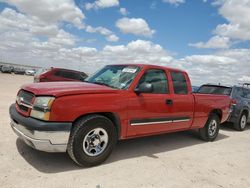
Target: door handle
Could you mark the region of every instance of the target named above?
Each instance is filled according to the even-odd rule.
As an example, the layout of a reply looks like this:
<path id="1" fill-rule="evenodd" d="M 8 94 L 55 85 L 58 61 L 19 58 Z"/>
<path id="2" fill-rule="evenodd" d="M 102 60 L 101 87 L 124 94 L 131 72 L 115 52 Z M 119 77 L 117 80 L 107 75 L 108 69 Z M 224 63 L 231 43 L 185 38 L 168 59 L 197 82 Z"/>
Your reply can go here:
<path id="1" fill-rule="evenodd" d="M 165 103 L 167 104 L 165 105 L 173 105 L 173 100 L 170 99 L 166 99 Z"/>

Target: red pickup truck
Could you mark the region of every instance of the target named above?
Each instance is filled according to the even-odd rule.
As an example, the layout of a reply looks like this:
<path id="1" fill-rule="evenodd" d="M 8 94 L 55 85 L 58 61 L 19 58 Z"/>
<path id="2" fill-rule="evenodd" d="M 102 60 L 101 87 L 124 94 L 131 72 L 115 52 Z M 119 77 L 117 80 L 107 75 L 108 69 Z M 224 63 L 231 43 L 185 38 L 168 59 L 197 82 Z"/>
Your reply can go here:
<path id="1" fill-rule="evenodd" d="M 124 64 L 122 65 L 108 65 L 83 82 L 65 82 L 35 83 L 22 86 L 17 95 L 16 103 L 10 106 L 11 126 L 16 134 L 30 146 L 38 150 L 49 152 L 68 152 L 69 156 L 79 165 L 84 166 L 92 166 L 102 163 L 110 154 L 118 140 L 192 129 L 198 129 L 202 139 L 206 141 L 212 141 L 217 137 L 219 130 L 219 124 L 227 120 L 230 112 L 231 100 L 228 96 L 204 94 L 193 94 L 192 92 L 190 80 L 186 72 L 179 70 L 165 67 L 150 65 L 144 65 Z"/>

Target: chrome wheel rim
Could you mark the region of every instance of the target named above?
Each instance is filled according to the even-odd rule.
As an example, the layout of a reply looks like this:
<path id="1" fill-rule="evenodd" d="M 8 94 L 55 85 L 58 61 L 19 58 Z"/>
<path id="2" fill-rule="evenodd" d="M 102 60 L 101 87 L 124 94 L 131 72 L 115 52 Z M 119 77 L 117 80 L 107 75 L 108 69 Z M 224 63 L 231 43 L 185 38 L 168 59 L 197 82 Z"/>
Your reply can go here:
<path id="1" fill-rule="evenodd" d="M 85 153 L 89 156 L 97 156 L 101 154 L 105 149 L 107 147 L 108 141 L 108 135 L 106 131 L 102 128 L 95 128 L 88 132 L 84 138 L 83 143 L 83 149 Z"/>
<path id="2" fill-rule="evenodd" d="M 218 126 L 216 120 L 212 120 L 209 124 L 208 131 L 209 136 L 212 137 L 216 134 L 217 126 Z"/>
<path id="3" fill-rule="evenodd" d="M 244 129 L 246 125 L 247 121 L 247 119 L 246 115 L 243 115 L 241 118 L 240 124 L 242 129 Z"/>

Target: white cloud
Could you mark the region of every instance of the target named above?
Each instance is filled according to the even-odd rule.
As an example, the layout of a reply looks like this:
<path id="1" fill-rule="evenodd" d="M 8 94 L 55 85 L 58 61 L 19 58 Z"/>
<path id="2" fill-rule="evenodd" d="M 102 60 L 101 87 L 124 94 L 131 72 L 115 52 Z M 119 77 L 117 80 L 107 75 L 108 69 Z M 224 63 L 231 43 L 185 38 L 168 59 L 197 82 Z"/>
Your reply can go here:
<path id="1" fill-rule="evenodd" d="M 81 70 L 89 73 L 104 65 L 114 63 L 143 63 L 160 65 L 180 68 L 187 71 L 190 75 L 192 82 L 197 85 L 208 82 L 217 83 L 228 83 L 230 84 L 249 81 L 249 76 L 250 68 L 249 64 L 250 60 L 250 49 L 230 49 L 226 48 L 228 40 L 236 39 L 236 36 L 217 34 L 205 43 L 201 43 L 196 47 L 216 48 L 220 47 L 217 51 L 212 54 L 204 55 L 191 55 L 180 59 L 176 59 L 165 49 L 161 46 L 150 41 L 142 40 L 135 40 L 123 45 L 107 45 L 102 49 L 99 50 L 95 48 L 84 46 L 75 46 L 78 38 L 62 29 L 61 26 L 62 22 L 67 22 L 78 27 L 74 19 L 77 14 L 72 10 L 72 19 L 69 19 L 70 16 L 62 17 L 54 17 L 47 21 L 47 15 L 40 14 L 43 12 L 46 14 L 42 5 L 40 13 L 33 13 L 30 9 L 26 13 L 23 8 L 18 8 L 21 1 L 15 2 L 19 11 L 9 8 L 5 8 L 0 14 L 0 50 L 1 56 L 4 60 L 15 63 L 35 65 L 38 66 L 51 66 L 62 67 Z M 124 23 L 118 27 L 123 33 L 131 33 L 140 36 L 152 36 L 154 32 L 142 18 L 123 18 Z M 102 35 L 109 41 L 117 41 L 118 37 L 111 31 L 104 27 L 96 27 L 86 26 L 86 31 L 92 33 L 98 33 Z M 241 28 L 247 28 L 247 23 L 242 16 L 242 21 L 233 17 L 228 16 L 229 21 L 227 25 L 238 23 L 240 31 L 245 31 Z M 48 15 L 53 15 L 48 5 Z M 245 11 L 236 5 L 234 9 Z M 54 3 L 51 1 L 43 1 L 42 3 Z M 57 10 L 55 14 L 59 14 L 57 8 L 51 7 Z M 248 38 L 245 32 L 243 38 Z M 64 2 L 72 2 L 68 0 Z M 119 19 L 116 24 L 118 25 Z M 243 13 L 238 13 L 244 15 Z"/>
<path id="2" fill-rule="evenodd" d="M 140 18 L 125 18 L 127 17 L 119 19 L 116 23 L 116 26 L 124 33 L 128 33 L 133 34 L 138 36 L 142 36 L 151 37 L 155 32 L 155 30 L 150 29 L 149 25 L 147 23 L 144 19 Z"/>
<path id="3" fill-rule="evenodd" d="M 185 3 L 185 0 L 162 0 L 163 2 L 171 4 L 177 6 L 183 3 Z"/>
<path id="4" fill-rule="evenodd" d="M 97 32 L 103 35 L 110 35 L 112 32 L 106 28 L 102 27 L 98 27 L 94 28 L 91 26 L 87 26 L 86 29 L 87 32 L 92 33 L 96 33 Z"/>
<path id="5" fill-rule="evenodd" d="M 176 59 L 169 54 L 168 51 L 158 44 L 155 44 L 150 41 L 142 40 L 138 40 L 132 41 L 125 45 L 106 45 L 103 49 L 99 50 L 85 46 L 75 47 L 71 41 L 72 40 L 71 36 L 63 32 L 66 32 L 59 29 L 59 33 L 45 42 L 40 41 L 30 33 L 23 30 L 16 31 L 14 28 L 14 31 L 9 30 L 9 32 L 0 33 L 0 42 L 1 55 L 11 62 L 41 66 L 51 66 L 62 67 L 81 70 L 90 73 L 96 71 L 97 67 L 101 67 L 107 64 L 120 63 L 140 63 L 153 64 L 178 68 L 185 70 L 189 73 L 193 84 L 197 85 L 205 83 L 221 83 L 236 84 L 240 81 L 248 81 L 250 69 L 249 63 L 250 61 L 250 49 L 227 49 L 208 55 L 196 55 L 188 56 L 182 59 Z"/>
<path id="6" fill-rule="evenodd" d="M 87 3 L 86 2 L 85 7 L 87 10 L 94 9 L 99 9 L 108 8 L 116 6 L 119 6 L 119 0 L 97 0 L 93 3 Z"/>
<path id="7" fill-rule="evenodd" d="M 216 28 L 214 32 L 218 35 L 225 36 L 234 39 L 246 40 L 250 40 L 250 4 L 249 0 L 240 0 L 242 1 L 236 0 L 225 0 L 221 1 L 215 1 L 220 5 L 219 12 L 224 18 L 226 18 L 229 23 L 221 24 L 219 24 Z"/>
<path id="8" fill-rule="evenodd" d="M 201 64 L 208 67 L 213 66 L 218 66 L 223 65 L 221 66 L 227 65 L 231 65 L 237 63 L 237 60 L 234 59 L 229 57 L 214 55 L 193 55 L 185 57 L 185 60 L 194 64 Z"/>
<path id="9" fill-rule="evenodd" d="M 27 16 L 27 15 L 20 13 L 19 13 L 14 10 L 9 8 L 5 8 L 0 14 L 0 26 L 1 24 L 0 30 L 2 34 L 2 36 L 8 35 L 8 32 L 13 33 L 14 36 L 16 33 L 20 35 L 26 34 L 26 36 L 29 36 L 31 42 L 35 40 L 38 41 L 37 37 L 41 36 L 45 36 L 48 37 L 48 42 L 56 44 L 65 45 L 74 45 L 75 41 L 76 40 L 74 36 L 68 33 L 63 30 L 58 28 L 59 27 L 55 24 L 48 24 L 37 22 L 36 18 Z M 10 43 L 12 42 L 10 39 Z"/>
<path id="10" fill-rule="evenodd" d="M 87 32 L 92 33 L 98 33 L 102 35 L 106 36 L 106 40 L 110 41 L 111 42 L 115 42 L 119 40 L 119 39 L 113 32 L 106 28 L 102 27 L 95 27 L 95 28 L 91 26 L 87 26 L 86 29 Z"/>
<path id="11" fill-rule="evenodd" d="M 46 24 L 42 22 L 42 23 L 37 21 L 35 18 L 26 16 L 25 14 L 19 13 L 14 10 L 9 8 L 5 8 L 0 14 L 0 25 L 1 25 L 0 29 L 2 32 L 10 30 L 22 30 L 27 31 L 35 35 L 55 36 L 58 32 L 58 28 L 57 25 L 51 24 Z"/>
<path id="12" fill-rule="evenodd" d="M 142 53 L 142 56 L 146 56 L 144 55 L 148 54 L 147 56 L 153 55 L 153 56 L 161 54 L 161 55 L 165 55 L 167 54 L 166 52 L 160 45 L 152 43 L 153 42 L 142 40 L 135 40 L 137 41 L 132 41 L 127 44 L 126 46 L 122 45 L 114 46 L 105 46 L 104 49 L 105 52 L 114 52 L 123 54 L 125 51 L 125 53 L 130 52 L 128 53 L 136 55 L 140 56 Z M 145 61 L 147 61 L 146 59 L 145 57 Z"/>
<path id="13" fill-rule="evenodd" d="M 249 0 L 216 0 L 212 2 L 212 4 L 219 7 L 219 14 L 224 17 L 227 21 L 228 23 L 219 24 L 214 30 L 213 32 L 214 36 L 206 42 L 191 43 L 190 46 L 193 46 L 199 48 L 211 48 L 218 49 L 229 48 L 234 41 L 249 41 L 250 39 L 250 4 Z"/>
<path id="14" fill-rule="evenodd" d="M 75 42 L 75 37 L 69 33 L 65 32 L 64 30 L 60 29 L 57 35 L 54 37 L 49 38 L 49 42 L 51 42 L 55 44 L 67 46 L 74 46 Z"/>
<path id="15" fill-rule="evenodd" d="M 238 84 L 239 78 L 245 76 L 249 76 L 250 68 L 249 64 L 250 58 L 250 49 L 228 49 L 226 50 L 220 51 L 210 55 L 194 55 L 188 56 L 182 59 L 185 68 L 190 75 L 193 83 L 198 85 L 205 83 L 219 83 L 232 85 L 234 84 Z"/>
<path id="16" fill-rule="evenodd" d="M 106 37 L 107 42 L 108 41 L 113 42 L 117 42 L 119 40 L 119 36 L 118 38 L 115 34 L 112 34 Z"/>
<path id="17" fill-rule="evenodd" d="M 121 14 L 121 15 L 125 16 L 129 14 L 129 13 L 126 8 L 120 8 L 119 11 Z"/>
<path id="18" fill-rule="evenodd" d="M 41 1 L 27 0 L 5 0 L 3 1 L 7 3 L 15 6 L 19 10 L 24 13 L 33 17 L 38 21 L 36 22 L 52 23 L 56 23 L 60 21 L 65 21 L 70 23 L 79 28 L 83 28 L 84 26 L 85 25 L 81 22 L 85 17 L 81 10 L 76 6 L 73 0 L 58 0 L 54 1 L 48 0 Z"/>
<path id="19" fill-rule="evenodd" d="M 237 80 L 244 83 L 245 82 L 250 83 L 250 76 L 245 76 L 245 75 L 241 77 Z"/>
<path id="20" fill-rule="evenodd" d="M 204 48 L 221 49 L 225 49 L 230 47 L 230 39 L 228 37 L 214 36 L 213 37 L 209 39 L 206 43 L 202 42 L 194 43 L 190 43 L 189 46 L 192 46 L 198 48 Z"/>

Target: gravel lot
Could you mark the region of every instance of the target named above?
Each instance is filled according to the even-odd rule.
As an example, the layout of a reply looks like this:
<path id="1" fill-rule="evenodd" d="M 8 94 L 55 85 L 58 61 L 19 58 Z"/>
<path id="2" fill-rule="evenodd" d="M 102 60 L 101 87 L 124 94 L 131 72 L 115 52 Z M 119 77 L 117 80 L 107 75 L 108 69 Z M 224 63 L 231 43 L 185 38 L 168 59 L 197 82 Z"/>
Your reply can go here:
<path id="1" fill-rule="evenodd" d="M 211 143 L 200 141 L 194 131 L 167 134 L 163 135 L 136 139 L 120 142 L 108 160 L 103 164 L 99 166 L 91 168 L 80 168 L 73 163 L 66 154 L 51 154 L 37 151 L 25 145 L 12 131 L 9 122 L 8 108 L 10 104 L 14 102 L 17 91 L 22 84 L 32 82 L 32 77 L 26 76 L 3 74 L 0 73 L 0 113 L 1 117 L 0 122 L 1 129 L 0 134 L 0 187 L 44 187 L 51 187 L 55 188 L 70 187 L 114 188 L 123 187 L 166 187 L 170 188 L 189 187 L 238 187 L 236 188 L 250 187 L 250 126 L 243 132 L 237 132 L 233 130 L 231 125 L 224 125 L 221 130 L 217 140 Z"/>

